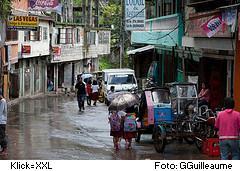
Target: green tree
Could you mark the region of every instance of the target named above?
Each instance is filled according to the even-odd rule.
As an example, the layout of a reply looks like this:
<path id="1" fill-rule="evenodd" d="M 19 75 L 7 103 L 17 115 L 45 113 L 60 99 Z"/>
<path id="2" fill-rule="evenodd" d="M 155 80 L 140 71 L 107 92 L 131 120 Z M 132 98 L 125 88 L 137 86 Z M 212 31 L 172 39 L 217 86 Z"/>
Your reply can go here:
<path id="1" fill-rule="evenodd" d="M 6 19 L 7 17 L 10 13 L 11 8 L 11 4 L 10 0 L 1 0 L 0 9 L 0 19 L 3 20 L 1 19 Z"/>
<path id="2" fill-rule="evenodd" d="M 111 28 L 111 53 L 118 57 L 119 54 L 119 47 L 121 35 L 120 31 L 121 29 L 121 18 L 122 14 L 121 9 L 121 1 L 119 0 L 110 0 L 107 5 L 103 6 L 100 10 L 100 16 L 99 21 L 100 27 L 109 28 Z M 112 62 L 108 59 L 110 58 L 106 56 L 101 58 L 100 59 L 100 67 L 101 69 L 110 68 L 119 67 L 119 61 Z"/>

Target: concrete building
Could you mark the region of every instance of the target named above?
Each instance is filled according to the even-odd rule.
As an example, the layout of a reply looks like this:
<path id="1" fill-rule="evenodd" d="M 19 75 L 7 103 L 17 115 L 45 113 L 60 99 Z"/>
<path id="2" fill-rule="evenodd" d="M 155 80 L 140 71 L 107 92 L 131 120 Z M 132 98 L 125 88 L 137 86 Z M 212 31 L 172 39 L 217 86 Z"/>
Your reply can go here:
<path id="1" fill-rule="evenodd" d="M 74 89 L 74 85 L 76 81 L 76 75 L 83 72 L 91 72 L 99 70 L 99 55 L 110 54 L 110 38 L 111 34 L 109 29 L 98 28 L 98 5 L 97 1 L 88 1 L 87 4 L 85 0 L 78 6 L 73 6 L 72 0 L 65 0 L 63 4 L 63 11 L 62 15 L 56 15 L 56 21 L 54 29 L 53 27 L 52 42 L 52 46 L 53 52 L 51 60 L 51 64 L 49 64 L 47 72 L 48 78 L 54 82 L 54 90 L 58 91 L 62 88 L 69 90 Z"/>
<path id="2" fill-rule="evenodd" d="M 180 0 L 156 0 L 152 1 L 146 0 L 146 11 L 145 30 L 131 32 L 131 45 L 133 49 L 128 51 L 127 53 L 133 59 L 135 67 L 136 75 L 138 77 L 140 85 L 147 76 L 148 69 L 153 61 L 156 61 L 160 67 L 158 73 L 158 80 L 154 80 L 160 85 L 177 80 L 183 80 L 183 72 L 180 64 L 182 63 L 181 60 L 183 55 L 182 44 L 182 37 L 184 33 L 183 14 L 184 5 L 184 1 Z"/>
<path id="3" fill-rule="evenodd" d="M 233 75 L 234 63 L 234 56 L 236 48 L 235 43 L 236 27 L 236 18 L 237 14 L 236 7 L 236 1 L 223 0 L 221 1 L 213 0 L 209 1 L 201 0 L 191 0 L 186 4 L 185 27 L 185 35 L 183 38 L 183 46 L 186 48 L 193 48 L 192 51 L 196 51 L 200 52 L 199 65 L 198 69 L 199 71 L 198 78 L 199 76 L 199 83 L 206 82 L 209 84 L 211 92 L 210 105 L 212 109 L 217 107 L 221 107 L 223 102 L 224 97 L 233 96 L 234 89 L 233 88 L 234 79 Z M 215 24 L 211 21 L 215 21 L 219 19 L 220 25 L 219 30 L 217 26 L 216 32 L 211 31 L 204 31 L 204 25 L 208 24 L 208 25 Z M 228 24 L 224 18 L 227 11 L 228 12 L 231 19 L 232 24 Z"/>

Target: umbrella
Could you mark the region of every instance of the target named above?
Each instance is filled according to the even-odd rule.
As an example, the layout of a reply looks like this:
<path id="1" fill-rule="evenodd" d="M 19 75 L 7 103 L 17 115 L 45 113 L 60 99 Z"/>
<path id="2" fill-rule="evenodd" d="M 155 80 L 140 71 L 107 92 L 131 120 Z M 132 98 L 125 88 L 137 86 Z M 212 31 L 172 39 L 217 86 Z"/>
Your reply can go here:
<path id="1" fill-rule="evenodd" d="M 126 91 L 118 91 L 120 92 L 115 92 L 107 95 L 107 100 L 110 102 L 118 96 L 123 94 L 127 94 L 130 92 Z"/>
<path id="2" fill-rule="evenodd" d="M 108 110 L 111 111 L 116 111 L 123 110 L 129 107 L 131 107 L 137 104 L 139 104 L 139 99 L 137 95 L 130 93 L 124 93 L 126 94 L 121 94 L 119 95 L 115 98 L 113 100 L 109 106 Z"/>

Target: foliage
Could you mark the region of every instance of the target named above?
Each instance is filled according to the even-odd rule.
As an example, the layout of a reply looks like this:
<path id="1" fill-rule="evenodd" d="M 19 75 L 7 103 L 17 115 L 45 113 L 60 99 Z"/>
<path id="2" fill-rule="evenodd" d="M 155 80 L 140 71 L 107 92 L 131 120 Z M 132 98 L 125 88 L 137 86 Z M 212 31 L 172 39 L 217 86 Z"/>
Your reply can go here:
<path id="1" fill-rule="evenodd" d="M 120 39 L 121 19 L 121 6 L 118 0 L 118 2 L 113 1 L 109 1 L 108 5 L 104 6 L 102 10 L 101 8 L 101 13 L 99 21 L 99 24 L 104 27 L 112 28 L 111 35 L 111 43 L 112 47 L 114 47 L 118 44 L 119 44 Z"/>
<path id="2" fill-rule="evenodd" d="M 73 4 L 76 5 L 80 5 L 82 2 L 82 0 L 73 0 Z"/>
<path id="3" fill-rule="evenodd" d="M 113 68 L 117 68 L 118 66 L 118 64 L 113 62 L 114 63 L 110 62 L 109 57 L 110 56 L 101 56 L 103 57 L 99 58 L 100 59 L 99 64 L 99 70 L 108 69 Z"/>
<path id="4" fill-rule="evenodd" d="M 0 19 L 6 19 L 10 13 L 11 8 L 11 4 L 9 0 L 0 0 L 2 1 L 0 5 Z"/>

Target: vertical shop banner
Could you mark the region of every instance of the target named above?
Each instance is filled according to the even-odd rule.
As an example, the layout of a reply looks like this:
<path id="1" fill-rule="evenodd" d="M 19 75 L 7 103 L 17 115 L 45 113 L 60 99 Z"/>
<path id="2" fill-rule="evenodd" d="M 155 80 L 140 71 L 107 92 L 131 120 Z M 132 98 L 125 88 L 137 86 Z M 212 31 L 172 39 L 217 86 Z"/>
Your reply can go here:
<path id="1" fill-rule="evenodd" d="M 61 47 L 57 46 L 53 46 L 52 48 L 53 54 L 53 61 L 60 61 L 61 53 Z"/>
<path id="2" fill-rule="evenodd" d="M 29 0 L 29 10 L 37 10 L 50 11 L 48 10 L 53 11 L 58 11 L 58 10 L 61 5 L 59 4 L 59 0 Z"/>
<path id="3" fill-rule="evenodd" d="M 125 30 L 137 31 L 138 30 L 144 30 L 145 28 L 145 0 L 125 0 Z"/>
<path id="4" fill-rule="evenodd" d="M 216 15 L 218 16 L 215 16 L 209 20 L 201 26 L 202 28 L 209 38 L 213 36 L 220 30 L 223 23 L 222 18 L 222 16 L 220 15 Z"/>

